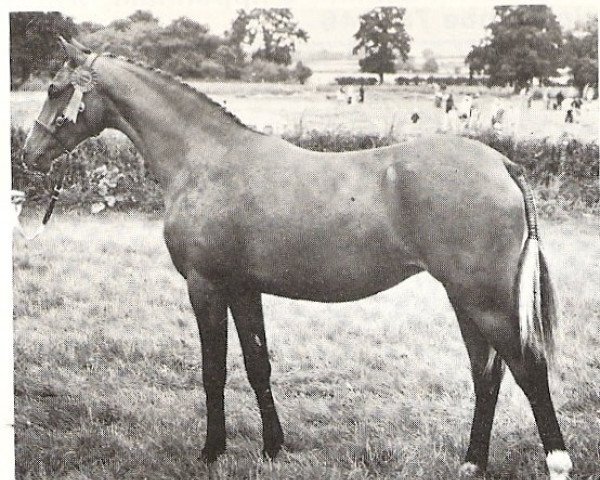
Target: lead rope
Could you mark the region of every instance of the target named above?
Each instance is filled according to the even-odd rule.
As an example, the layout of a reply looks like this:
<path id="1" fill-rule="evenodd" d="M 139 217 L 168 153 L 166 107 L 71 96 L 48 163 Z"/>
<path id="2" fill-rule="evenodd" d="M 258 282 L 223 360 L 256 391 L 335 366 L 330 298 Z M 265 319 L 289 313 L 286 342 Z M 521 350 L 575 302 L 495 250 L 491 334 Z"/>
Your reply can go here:
<path id="1" fill-rule="evenodd" d="M 20 221 L 19 217 L 24 199 L 24 195 L 17 195 L 18 204 L 13 198 L 13 202 L 15 206 L 15 227 L 19 234 L 28 241 L 30 241 L 42 234 L 53 213 L 57 201 L 63 186 L 66 171 L 70 163 L 71 154 L 67 151 L 67 157 L 61 164 L 59 168 L 59 174 L 53 188 L 50 200 L 42 220 L 41 224 L 33 234 L 29 235 L 26 233 Z"/>

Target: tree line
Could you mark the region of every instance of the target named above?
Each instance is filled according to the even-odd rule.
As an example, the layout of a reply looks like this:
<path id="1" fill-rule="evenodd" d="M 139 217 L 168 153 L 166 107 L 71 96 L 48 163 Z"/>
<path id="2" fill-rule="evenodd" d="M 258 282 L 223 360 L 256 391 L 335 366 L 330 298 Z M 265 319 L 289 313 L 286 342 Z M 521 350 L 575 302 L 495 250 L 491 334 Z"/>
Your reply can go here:
<path id="1" fill-rule="evenodd" d="M 184 77 L 257 81 L 283 81 L 294 79 L 303 84 L 310 76 L 312 71 L 300 62 L 290 69 L 297 42 L 309 40 L 308 32 L 298 26 L 289 8 L 255 8 L 249 11 L 239 10 L 228 31 L 221 35 L 211 33 L 208 27 L 186 17 L 181 17 L 163 27 L 150 11 L 138 10 L 128 17 L 103 25 L 90 22 L 75 24 L 72 19 L 57 12 L 14 12 L 10 14 L 11 61 L 11 84 L 15 89 L 33 75 L 49 75 L 59 67 L 63 57 L 55 39 L 59 34 L 68 39 L 74 36 L 94 50 L 111 52 L 141 59 L 150 65 Z M 569 67 L 573 84 L 581 91 L 588 85 L 598 88 L 598 17 L 594 16 L 578 24 L 572 31 L 564 31 L 551 9 L 544 5 L 495 6 L 495 19 L 486 27 L 486 35 L 478 45 L 473 45 L 465 60 L 471 75 L 486 75 L 488 85 L 513 85 L 516 91 L 531 85 L 534 77 L 543 84 L 561 68 Z M 361 15 L 352 53 L 359 56 L 359 68 L 364 72 L 377 74 L 382 84 L 386 73 L 392 73 L 411 64 L 410 51 L 412 39 L 404 26 L 405 9 L 398 7 L 377 7 Z M 439 69 L 432 51 L 428 49 L 423 52 L 425 60 L 423 71 L 432 73 Z"/>
<path id="2" fill-rule="evenodd" d="M 308 33 L 298 27 L 290 10 L 286 8 L 256 8 L 249 11 L 239 10 L 230 30 L 221 35 L 212 34 L 207 26 L 185 16 L 176 19 L 164 27 L 150 11 L 138 10 L 126 18 L 116 20 L 106 25 L 90 22 L 75 23 L 72 19 L 57 12 L 10 12 L 10 40 L 11 86 L 16 89 L 32 76 L 50 76 L 58 69 L 65 59 L 57 41 L 59 34 L 69 40 L 74 37 L 94 51 L 106 51 L 144 61 L 151 67 L 162 69 L 187 78 L 226 79 L 256 81 L 284 81 L 293 79 L 303 84 L 312 73 L 310 69 L 299 62 L 291 69 L 292 57 L 298 41 L 308 41 Z"/>
<path id="3" fill-rule="evenodd" d="M 531 85 L 535 77 L 543 84 L 558 73 L 557 69 L 569 67 L 573 84 L 582 92 L 586 85 L 598 88 L 598 17 L 594 16 L 578 24 L 573 31 L 564 31 L 550 7 L 543 5 L 494 6 L 495 18 L 486 28 L 486 35 L 478 45 L 473 45 L 465 60 L 469 68 L 471 79 L 476 73 L 487 76 L 487 84 L 500 86 L 513 85 L 516 92 Z M 360 16 L 360 27 L 353 37 L 358 41 L 352 53 L 364 55 L 359 61 L 361 71 L 378 74 L 382 83 L 385 73 L 394 73 L 409 62 L 411 38 L 406 31 L 404 24 L 406 9 L 397 7 L 378 7 Z M 423 55 L 425 59 L 423 71 L 434 73 L 437 69 L 437 63 L 430 50 L 424 50 Z"/>

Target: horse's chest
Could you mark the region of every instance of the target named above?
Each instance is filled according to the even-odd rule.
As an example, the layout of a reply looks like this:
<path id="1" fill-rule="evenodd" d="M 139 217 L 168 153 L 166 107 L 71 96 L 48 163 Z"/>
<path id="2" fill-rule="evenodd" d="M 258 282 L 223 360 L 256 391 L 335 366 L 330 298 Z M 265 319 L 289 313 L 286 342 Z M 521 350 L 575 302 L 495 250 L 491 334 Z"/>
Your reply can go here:
<path id="1" fill-rule="evenodd" d="M 192 193 L 175 200 L 168 206 L 165 220 L 164 237 L 173 262 L 181 274 L 186 276 L 191 268 L 207 277 L 222 276 L 228 271 L 234 268 L 235 259 L 239 257 L 240 243 L 239 235 L 236 233 L 229 202 L 222 196 L 218 195 L 203 196 Z"/>

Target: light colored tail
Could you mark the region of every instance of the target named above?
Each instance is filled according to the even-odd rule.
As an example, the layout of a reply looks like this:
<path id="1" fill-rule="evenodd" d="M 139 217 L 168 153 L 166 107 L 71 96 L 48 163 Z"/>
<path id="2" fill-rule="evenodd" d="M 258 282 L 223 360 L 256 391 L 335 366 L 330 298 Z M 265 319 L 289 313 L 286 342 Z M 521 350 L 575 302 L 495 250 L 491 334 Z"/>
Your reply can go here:
<path id="1" fill-rule="evenodd" d="M 532 191 L 522 174 L 516 175 L 511 175 L 523 193 L 528 234 L 520 257 L 518 277 L 516 287 L 521 345 L 523 352 L 528 350 L 538 358 L 548 361 L 552 360 L 554 347 L 553 333 L 558 317 L 554 289 L 550 279 L 546 260 L 539 241 L 536 206 Z"/>

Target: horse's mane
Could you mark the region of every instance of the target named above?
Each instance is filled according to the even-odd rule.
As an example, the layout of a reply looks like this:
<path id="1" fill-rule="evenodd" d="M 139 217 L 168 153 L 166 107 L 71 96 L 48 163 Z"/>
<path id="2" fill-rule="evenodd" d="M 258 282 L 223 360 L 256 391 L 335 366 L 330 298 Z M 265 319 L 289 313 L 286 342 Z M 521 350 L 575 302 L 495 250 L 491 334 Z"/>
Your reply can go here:
<path id="1" fill-rule="evenodd" d="M 174 75 L 169 72 L 151 66 L 141 61 L 132 59 L 121 55 L 117 55 L 110 52 L 106 52 L 101 55 L 111 58 L 115 58 L 128 63 L 133 64 L 148 71 L 148 72 L 158 74 L 163 78 L 178 84 L 188 91 L 193 93 L 196 97 L 212 106 L 216 107 L 222 113 L 236 124 L 250 130 L 260 133 L 243 122 L 237 116 L 222 105 L 205 94 L 182 80 L 181 78 Z"/>

